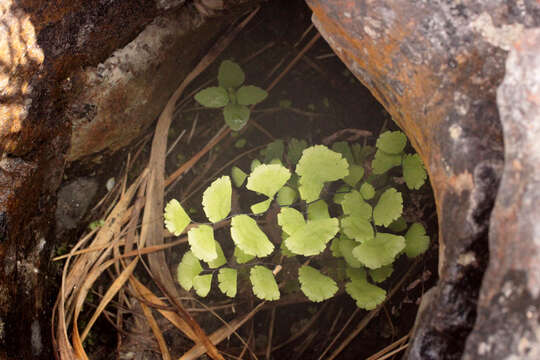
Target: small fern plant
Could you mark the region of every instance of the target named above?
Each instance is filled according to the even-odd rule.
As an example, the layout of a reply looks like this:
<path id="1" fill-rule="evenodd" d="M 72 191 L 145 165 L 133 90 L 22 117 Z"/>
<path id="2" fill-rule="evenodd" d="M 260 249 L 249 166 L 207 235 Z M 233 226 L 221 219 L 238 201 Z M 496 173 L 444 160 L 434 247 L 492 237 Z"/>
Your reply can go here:
<path id="1" fill-rule="evenodd" d="M 249 105 L 254 105 L 264 100 L 269 95 L 266 91 L 256 86 L 250 85 L 243 85 L 245 78 L 245 74 L 238 64 L 229 60 L 225 60 L 220 65 L 218 73 L 218 82 L 219 86 L 209 87 L 202 90 L 195 94 L 194 98 L 200 104 L 205 107 L 212 108 L 223 108 L 223 114 L 225 122 L 232 130 L 237 131 L 243 128 L 248 122 L 250 115 Z"/>
<path id="2" fill-rule="evenodd" d="M 401 131 L 388 131 L 381 134 L 376 143 L 376 148 L 343 142 L 335 143 L 331 149 L 322 145 L 307 147 L 306 142 L 294 139 L 288 142 L 286 153 L 284 141 L 279 140 L 270 144 L 263 152 L 262 162 L 254 160 L 250 175 L 234 166 L 230 175 L 218 178 L 204 191 L 202 202 L 204 212 L 210 223 L 193 224 L 187 234 L 190 249 L 183 256 L 177 268 L 177 277 L 180 285 L 188 291 L 194 288 L 198 296 L 205 297 L 210 292 L 215 272 L 219 290 L 228 297 L 236 297 L 240 272 L 248 273 L 254 295 L 263 300 L 278 300 L 281 292 L 271 268 L 283 259 L 298 258 L 303 264 L 294 268 L 300 289 L 310 301 L 319 302 L 333 297 L 341 285 L 335 280 L 347 279 L 344 285 L 345 291 L 355 300 L 358 307 L 369 310 L 383 302 L 387 292 L 378 285 L 392 274 L 394 261 L 402 254 L 412 258 L 426 252 L 430 241 L 423 226 L 418 221 L 408 225 L 403 216 L 403 197 L 388 172 L 395 167 L 401 167 L 404 182 L 409 192 L 420 188 L 428 177 L 418 155 L 404 153 L 407 140 Z M 176 236 L 180 235 L 192 221 L 177 200 L 173 199 L 166 205 L 164 217 L 166 228 Z M 242 192 L 253 192 L 265 198 L 250 205 L 251 213 L 230 215 L 233 184 Z M 225 256 L 222 245 L 227 239 L 219 241 L 214 237 L 214 224 L 230 220 L 229 234 L 234 248 L 229 257 Z M 334 187 L 334 197 L 328 202 L 321 198 L 321 194 Z M 263 215 L 266 223 L 262 229 L 259 220 Z M 327 258 L 339 261 L 326 266 Z M 334 268 L 340 268 L 342 275 L 328 276 L 337 273 Z M 278 231 L 264 232 L 268 226 Z"/>

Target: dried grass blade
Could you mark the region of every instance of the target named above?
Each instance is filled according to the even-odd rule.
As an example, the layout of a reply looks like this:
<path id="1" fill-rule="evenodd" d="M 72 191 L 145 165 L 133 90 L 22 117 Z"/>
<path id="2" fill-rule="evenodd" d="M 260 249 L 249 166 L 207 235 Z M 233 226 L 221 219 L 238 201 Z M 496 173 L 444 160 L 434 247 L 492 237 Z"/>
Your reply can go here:
<path id="1" fill-rule="evenodd" d="M 143 312 L 146 317 L 154 335 L 158 343 L 163 360 L 170 360 L 171 358 L 169 351 L 159 327 L 149 307 L 142 302 L 141 305 Z"/>
<path id="2" fill-rule="evenodd" d="M 116 294 L 124 285 L 129 278 L 138 262 L 139 258 L 134 258 L 131 262 L 121 273 L 119 277 L 115 279 L 115 280 L 108 289 L 98 305 L 82 334 L 82 340 L 83 342 L 93 325 L 101 313 Z"/>
<path id="3" fill-rule="evenodd" d="M 218 344 L 222 341 L 227 338 L 235 331 L 239 328 L 255 315 L 263 306 L 266 302 L 261 302 L 250 312 L 242 317 L 230 321 L 228 325 L 223 326 L 212 334 L 209 337 L 213 344 Z M 179 360 L 192 360 L 196 359 L 205 353 L 206 351 L 205 347 L 201 344 L 196 345 L 183 355 Z"/>
<path id="4" fill-rule="evenodd" d="M 172 311 L 168 310 L 158 309 L 159 312 L 176 327 L 181 331 L 189 338 L 193 341 L 197 343 L 198 338 L 193 331 L 186 321 L 182 319 L 179 315 Z M 167 304 L 161 300 L 155 295 L 147 288 L 137 279 L 133 275 L 130 278 L 130 283 L 133 287 L 138 292 L 139 296 L 148 302 L 155 304 L 159 306 L 167 306 Z"/>

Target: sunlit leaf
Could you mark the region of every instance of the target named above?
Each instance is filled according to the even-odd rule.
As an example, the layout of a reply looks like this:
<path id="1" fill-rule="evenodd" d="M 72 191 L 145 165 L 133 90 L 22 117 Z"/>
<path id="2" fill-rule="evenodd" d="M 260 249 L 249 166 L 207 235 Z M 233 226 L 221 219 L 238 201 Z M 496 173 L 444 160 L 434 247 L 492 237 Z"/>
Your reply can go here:
<path id="1" fill-rule="evenodd" d="M 372 199 L 375 195 L 375 189 L 370 183 L 364 182 L 361 186 L 359 191 L 364 200 L 368 200 Z"/>
<path id="2" fill-rule="evenodd" d="M 330 216 L 327 203 L 323 200 L 318 200 L 308 205 L 307 210 L 307 215 L 309 220 L 326 219 L 330 218 Z"/>
<path id="3" fill-rule="evenodd" d="M 342 235 L 339 239 L 339 248 L 340 252 L 343 256 L 348 265 L 353 268 L 362 268 L 362 263 L 352 255 L 352 251 L 359 243 L 347 237 Z"/>
<path id="4" fill-rule="evenodd" d="M 236 97 L 239 104 L 244 105 L 253 105 L 262 102 L 269 95 L 266 91 L 256 86 L 251 85 L 247 86 L 243 86 L 238 89 L 236 93 Z"/>
<path id="5" fill-rule="evenodd" d="M 331 253 L 332 251 L 332 256 L 337 258 L 339 257 L 343 257 L 343 255 L 341 252 L 339 242 L 340 242 L 339 238 L 335 237 L 337 238 L 332 239 L 330 247 Z"/>
<path id="6" fill-rule="evenodd" d="M 191 228 L 188 233 L 188 241 L 190 245 L 191 250 L 196 257 L 203 261 L 210 262 L 217 259 L 218 255 L 216 247 L 216 242 L 214 238 L 213 231 L 212 227 L 205 225 L 200 225 L 197 227 Z"/>
<path id="7" fill-rule="evenodd" d="M 250 116 L 250 112 L 249 108 L 243 105 L 230 103 L 223 108 L 223 113 L 226 124 L 234 131 L 238 131 L 242 129 L 246 125 L 248 120 Z"/>
<path id="8" fill-rule="evenodd" d="M 301 284 L 301 289 L 308 299 L 315 302 L 321 302 L 334 296 L 338 289 L 336 282 L 328 276 L 324 275 L 318 270 L 309 266 L 305 265 L 299 268 L 299 276 L 298 278 Z"/>
<path id="9" fill-rule="evenodd" d="M 221 87 L 226 88 L 236 88 L 243 84 L 245 79 L 245 75 L 239 64 L 236 63 L 230 60 L 224 60 L 220 65 L 218 73 L 218 82 Z"/>
<path id="10" fill-rule="evenodd" d="M 248 175 L 246 173 L 236 166 L 235 166 L 231 168 L 231 173 L 232 183 L 233 183 L 235 187 L 241 187 Z"/>
<path id="11" fill-rule="evenodd" d="M 353 187 L 361 180 L 364 175 L 364 168 L 359 165 L 353 164 L 349 166 L 349 175 L 348 175 L 343 179 L 345 183 Z"/>
<path id="12" fill-rule="evenodd" d="M 343 232 L 346 236 L 359 242 L 362 242 L 366 240 L 374 238 L 373 225 L 367 220 L 357 216 L 347 216 L 341 219 L 341 227 Z"/>
<path id="13" fill-rule="evenodd" d="M 407 139 L 404 133 L 400 131 L 387 131 L 382 133 L 377 140 L 376 144 L 377 148 L 383 151 L 388 154 L 400 154 L 406 146 Z"/>
<path id="14" fill-rule="evenodd" d="M 403 209 L 403 201 L 402 194 L 393 188 L 388 188 L 380 197 L 377 204 L 373 210 L 373 215 L 374 223 L 378 226 L 388 226 L 395 220 L 401 216 Z"/>
<path id="15" fill-rule="evenodd" d="M 219 288 L 221 292 L 229 297 L 234 298 L 237 293 L 237 270 L 230 268 L 220 268 L 218 275 Z"/>
<path id="16" fill-rule="evenodd" d="M 352 252 L 355 258 L 367 267 L 371 269 L 376 269 L 392 263 L 397 255 L 405 248 L 405 237 L 396 235 L 378 232 L 374 239 L 370 239 L 363 242 L 361 244 L 354 248 Z"/>
<path id="17" fill-rule="evenodd" d="M 314 201 L 318 198 L 323 186 L 325 182 L 334 181 L 342 179 L 349 174 L 347 161 L 338 153 L 333 151 L 322 145 L 315 145 L 304 150 L 296 168 L 296 172 L 300 177 L 300 192 L 302 199 L 308 202 Z"/>
<path id="18" fill-rule="evenodd" d="M 189 291 L 193 286 L 193 279 L 202 272 L 202 268 L 199 261 L 191 251 L 187 251 L 184 255 L 182 259 L 177 268 L 177 279 L 179 283 L 184 290 Z"/>
<path id="19" fill-rule="evenodd" d="M 352 189 L 350 186 L 346 185 L 342 185 L 341 187 L 337 189 L 333 198 L 333 202 L 337 204 L 341 204 L 343 201 L 346 194 L 350 193 Z"/>
<path id="20" fill-rule="evenodd" d="M 378 175 L 385 173 L 393 167 L 401 165 L 402 155 L 398 154 L 388 154 L 380 150 L 375 153 L 374 161 L 373 159 L 372 164 L 373 173 Z"/>
<path id="21" fill-rule="evenodd" d="M 403 161 L 403 174 L 406 184 L 409 189 L 418 189 L 424 184 L 427 177 L 427 174 L 425 170 L 421 159 L 418 154 L 409 154 L 404 156 Z"/>
<path id="22" fill-rule="evenodd" d="M 278 223 L 281 227 L 284 232 L 290 235 L 299 230 L 306 223 L 303 215 L 297 209 L 286 207 L 282 207 L 280 212 L 277 216 Z"/>
<path id="23" fill-rule="evenodd" d="M 252 213 L 256 215 L 259 214 L 261 214 L 267 211 L 271 204 L 272 200 L 273 199 L 269 199 L 262 201 L 252 205 L 250 208 Z"/>
<path id="24" fill-rule="evenodd" d="M 252 172 L 258 167 L 262 164 L 260 160 L 256 159 L 254 159 L 251 163 L 250 165 L 250 169 Z"/>
<path id="25" fill-rule="evenodd" d="M 235 246 L 234 252 L 233 254 L 238 264 L 243 264 L 248 262 L 255 258 L 255 256 L 246 254 L 237 246 Z"/>
<path id="26" fill-rule="evenodd" d="M 212 278 L 212 274 L 207 274 L 203 275 L 197 275 L 193 280 L 193 286 L 198 296 L 202 297 L 206 297 L 210 291 Z"/>
<path id="27" fill-rule="evenodd" d="M 231 204 L 232 190 L 231 181 L 229 176 L 223 176 L 213 182 L 204 192 L 202 201 L 203 209 L 207 217 L 211 222 L 215 223 L 224 219 L 229 215 L 231 208 Z"/>
<path id="28" fill-rule="evenodd" d="M 289 206 L 295 203 L 298 198 L 298 192 L 294 189 L 288 186 L 283 186 L 278 192 L 276 199 L 278 205 L 283 206 Z"/>
<path id="29" fill-rule="evenodd" d="M 344 198 L 341 204 L 344 214 L 353 216 L 361 218 L 365 220 L 370 220 L 372 216 L 373 211 L 371 205 L 366 202 L 358 191 L 354 190 L 344 195 Z"/>
<path id="30" fill-rule="evenodd" d="M 259 166 L 252 172 L 248 178 L 247 185 L 246 184 L 247 189 L 263 194 L 271 198 L 284 186 L 291 176 L 290 171 L 282 165 L 274 164 L 268 165 L 264 164 Z"/>
<path id="31" fill-rule="evenodd" d="M 360 308 L 367 310 L 373 310 L 386 299 L 386 291 L 378 286 L 368 283 L 364 276 L 364 280 L 359 277 L 354 277 L 351 281 L 346 284 L 345 289 L 348 294 L 356 301 L 356 305 Z M 358 271 L 365 271 L 362 269 L 355 269 Z"/>
<path id="32" fill-rule="evenodd" d="M 265 233 L 259 228 L 255 220 L 246 215 L 237 215 L 232 218 L 231 223 L 231 236 L 235 244 L 246 254 L 260 257 L 264 257 L 270 254 L 274 249 L 274 245 L 269 240 Z"/>
<path id="33" fill-rule="evenodd" d="M 280 294 L 278 286 L 273 274 L 272 271 L 262 266 L 254 266 L 250 272 L 250 280 L 252 284 L 254 293 L 259 299 L 272 301 L 273 300 L 277 300 L 280 298 Z"/>
<path id="34" fill-rule="evenodd" d="M 406 245 L 404 250 L 406 255 L 411 258 L 415 257 L 425 252 L 429 248 L 430 240 L 429 236 L 426 235 L 426 231 L 422 224 L 418 223 L 413 223 L 409 228 L 405 235 Z"/>
<path id="35" fill-rule="evenodd" d="M 392 275 L 393 269 L 392 263 L 388 265 L 375 269 L 369 271 L 370 276 L 374 282 L 378 283 L 382 282 Z"/>
<path id="36" fill-rule="evenodd" d="M 296 231 L 291 234 L 285 241 L 285 246 L 294 253 L 299 255 L 310 256 L 316 255 L 322 252 L 326 248 L 326 244 L 334 237 L 339 230 L 339 222 L 337 218 L 329 218 L 325 219 L 311 220 Z"/>
<path id="37" fill-rule="evenodd" d="M 198 92 L 194 97 L 197 102 L 202 105 L 209 108 L 218 108 L 226 106 L 229 102 L 229 98 L 227 92 L 224 88 L 220 87 L 209 87 Z"/>
<path id="38" fill-rule="evenodd" d="M 165 207 L 164 218 L 165 225 L 168 231 L 172 233 L 173 235 L 178 236 L 184 231 L 187 225 L 192 221 L 181 205 L 176 199 L 171 199 Z"/>
<path id="39" fill-rule="evenodd" d="M 219 267 L 223 265 L 227 262 L 222 249 L 221 245 L 216 240 L 215 245 L 216 243 L 217 258 L 207 263 L 209 267 L 213 269 Z"/>

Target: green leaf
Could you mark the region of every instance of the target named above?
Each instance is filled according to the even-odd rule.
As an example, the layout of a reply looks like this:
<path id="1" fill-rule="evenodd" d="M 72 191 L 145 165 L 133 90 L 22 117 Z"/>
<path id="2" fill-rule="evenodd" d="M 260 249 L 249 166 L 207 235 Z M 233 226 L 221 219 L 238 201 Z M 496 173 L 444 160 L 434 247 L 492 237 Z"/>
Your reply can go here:
<path id="1" fill-rule="evenodd" d="M 354 247 L 358 245 L 358 243 L 343 235 L 339 238 L 339 249 L 345 260 L 348 265 L 353 268 L 362 268 L 362 263 L 352 255 L 352 251 Z"/>
<path id="2" fill-rule="evenodd" d="M 277 216 L 277 220 L 283 231 L 289 235 L 290 235 L 297 231 L 305 225 L 305 220 L 303 215 L 297 210 L 293 208 L 287 207 L 282 207 L 280 212 Z"/>
<path id="3" fill-rule="evenodd" d="M 378 150 L 375 154 L 374 160 L 372 161 L 372 165 L 373 173 L 377 175 L 385 173 L 393 167 L 401 165 L 402 157 L 401 155 L 388 154 L 382 151 Z"/>
<path id="4" fill-rule="evenodd" d="M 277 283 L 271 270 L 268 269 L 262 266 L 254 266 L 250 272 L 250 280 L 252 284 L 254 293 L 259 299 L 272 301 L 273 300 L 278 300 L 280 297 L 279 289 Z"/>
<path id="5" fill-rule="evenodd" d="M 414 189 L 417 190 L 424 184 L 427 177 L 427 174 L 425 170 L 421 159 L 418 154 L 406 154 L 403 159 L 403 174 L 407 187 L 412 190 Z"/>
<path id="6" fill-rule="evenodd" d="M 241 187 L 248 175 L 246 173 L 236 166 L 234 166 L 231 170 L 231 176 L 233 185 L 238 188 Z"/>
<path id="7" fill-rule="evenodd" d="M 224 219 L 228 216 L 231 210 L 231 204 L 232 190 L 231 181 L 229 176 L 223 176 L 212 182 L 212 184 L 204 191 L 202 201 L 203 209 L 208 219 L 213 223 L 215 223 Z"/>
<path id="8" fill-rule="evenodd" d="M 407 228 L 407 223 L 405 219 L 401 216 L 400 217 L 392 222 L 387 228 L 393 232 L 394 232 L 398 233 L 406 230 Z"/>
<path id="9" fill-rule="evenodd" d="M 235 142 L 234 146 L 239 149 L 244 148 L 247 143 L 247 140 L 244 138 L 240 138 Z"/>
<path id="10" fill-rule="evenodd" d="M 349 215 L 367 220 L 371 220 L 373 211 L 371 205 L 364 201 L 361 195 L 358 191 L 354 190 L 349 193 L 345 195 L 341 205 L 343 209 L 343 214 Z"/>
<path id="11" fill-rule="evenodd" d="M 375 148 L 371 146 L 367 145 L 366 146 L 362 146 L 359 144 L 353 144 L 352 149 L 353 154 L 356 160 L 356 163 L 361 164 L 365 162 L 368 158 L 372 156 L 375 151 Z"/>
<path id="12" fill-rule="evenodd" d="M 263 194 L 271 198 L 284 186 L 291 176 L 290 171 L 282 165 L 274 164 L 268 165 L 264 164 L 257 167 L 249 176 L 246 187 L 250 190 Z"/>
<path id="13" fill-rule="evenodd" d="M 220 65 L 218 73 L 218 82 L 221 87 L 226 88 L 236 88 L 243 84 L 245 79 L 245 75 L 243 71 L 240 66 L 236 63 L 229 60 L 224 60 Z"/>
<path id="14" fill-rule="evenodd" d="M 352 252 L 355 258 L 357 259 L 367 267 L 371 269 L 375 269 L 393 263 L 395 258 L 405 247 L 405 237 L 386 233 L 377 233 L 375 238 L 364 241 L 358 246 L 354 248 Z"/>
<path id="15" fill-rule="evenodd" d="M 207 262 L 208 266 L 213 269 L 218 268 L 223 265 L 227 262 L 222 249 L 221 245 L 216 240 L 215 245 L 216 243 L 217 258 L 209 262 Z"/>
<path id="16" fill-rule="evenodd" d="M 243 105 L 230 103 L 226 105 L 223 109 L 223 113 L 226 124 L 234 131 L 238 131 L 242 129 L 246 124 L 250 116 L 250 112 L 249 108 Z"/>
<path id="17" fill-rule="evenodd" d="M 269 95 L 266 91 L 256 86 L 248 85 L 250 86 L 243 86 L 238 89 L 236 93 L 237 100 L 239 104 L 244 105 L 253 105 L 262 102 Z"/>
<path id="18" fill-rule="evenodd" d="M 260 154 L 264 156 L 263 161 L 265 163 L 269 163 L 274 159 L 282 159 L 284 151 L 284 144 L 283 140 L 279 139 L 268 144 L 265 148 L 261 150 Z"/>
<path id="19" fill-rule="evenodd" d="M 237 293 L 237 270 L 230 268 L 220 268 L 218 275 L 219 288 L 221 292 L 229 297 L 234 298 Z"/>
<path id="20" fill-rule="evenodd" d="M 198 296 L 202 297 L 206 297 L 210 291 L 212 278 L 212 274 L 208 274 L 204 275 L 197 275 L 193 280 L 193 286 Z"/>
<path id="21" fill-rule="evenodd" d="M 369 271 L 370 276 L 374 282 L 378 283 L 382 282 L 388 278 L 393 272 L 393 267 L 391 264 L 376 269 L 370 270 Z"/>
<path id="22" fill-rule="evenodd" d="M 187 251 L 184 255 L 182 259 L 177 268 L 177 279 L 182 288 L 188 291 L 193 287 L 193 279 L 202 272 L 202 268 L 199 261 L 191 251 Z"/>
<path id="23" fill-rule="evenodd" d="M 356 301 L 356 305 L 360 308 L 367 310 L 373 310 L 386 299 L 386 291 L 378 286 L 368 283 L 366 279 L 362 281 L 356 279 L 352 281 L 347 283 L 345 287 L 346 292 Z"/>
<path id="24" fill-rule="evenodd" d="M 335 237 L 337 238 L 332 239 L 330 247 L 331 253 L 332 251 L 332 256 L 336 258 L 343 257 L 343 255 L 340 250 L 339 243 L 339 238 Z"/>
<path id="25" fill-rule="evenodd" d="M 370 183 L 364 182 L 361 186 L 359 190 L 361 195 L 362 195 L 363 199 L 368 200 L 372 199 L 375 195 L 375 189 Z"/>
<path id="26" fill-rule="evenodd" d="M 341 204 L 343 201 L 346 194 L 351 192 L 352 188 L 350 186 L 346 185 L 342 185 L 342 186 L 338 188 L 333 198 L 333 202 L 337 204 Z"/>
<path id="27" fill-rule="evenodd" d="M 330 216 L 327 203 L 323 200 L 317 200 L 317 201 L 308 205 L 307 210 L 307 215 L 309 220 L 326 219 L 330 218 Z"/>
<path id="28" fill-rule="evenodd" d="M 299 280 L 301 284 L 301 289 L 308 299 L 315 302 L 320 302 L 328 299 L 334 296 L 338 289 L 336 282 L 328 276 L 324 275 L 318 270 L 309 266 L 305 265 L 299 268 Z"/>
<path id="29" fill-rule="evenodd" d="M 291 258 L 296 256 L 296 254 L 292 253 L 285 245 L 284 241 L 282 241 L 280 247 L 281 254 L 286 257 Z M 283 232 L 282 235 L 282 240 L 284 240 L 289 237 L 288 236 L 287 234 Z"/>
<path id="30" fill-rule="evenodd" d="M 298 198 L 298 194 L 296 190 L 288 186 L 284 186 L 279 190 L 276 198 L 278 205 L 283 206 L 289 206 L 295 203 Z"/>
<path id="31" fill-rule="evenodd" d="M 343 179 L 345 183 L 353 187 L 361 180 L 364 175 L 364 169 L 361 165 L 352 164 L 349 168 L 349 175 L 347 176 Z"/>
<path id="32" fill-rule="evenodd" d="M 197 93 L 194 97 L 196 101 L 200 104 L 205 107 L 212 108 L 218 108 L 226 106 L 229 102 L 229 98 L 227 92 L 224 88 L 220 87 L 209 87 L 202 90 Z"/>
<path id="33" fill-rule="evenodd" d="M 265 233 L 259 228 L 255 220 L 246 215 L 237 215 L 232 218 L 231 223 L 231 236 L 234 242 L 244 253 L 259 257 L 264 257 L 270 254 L 274 249 L 274 245 L 269 240 Z"/>
<path id="34" fill-rule="evenodd" d="M 405 253 L 409 258 L 413 258 L 425 252 L 429 248 L 430 240 L 429 236 L 426 235 L 426 231 L 422 224 L 418 223 L 413 223 L 409 228 L 405 236 L 406 245 L 405 248 Z"/>
<path id="35" fill-rule="evenodd" d="M 333 151 L 322 145 L 315 145 L 304 150 L 296 168 L 296 172 L 300 177 L 300 195 L 305 201 L 310 202 L 318 199 L 321 190 L 325 182 L 334 181 L 341 179 L 348 175 L 348 162 L 338 153 Z"/>
<path id="36" fill-rule="evenodd" d="M 259 159 L 255 159 L 251 162 L 250 167 L 251 172 L 252 172 L 258 167 L 262 164 Z"/>
<path id="37" fill-rule="evenodd" d="M 387 131 L 382 133 L 377 140 L 376 144 L 377 148 L 383 151 L 388 154 L 400 154 L 406 146 L 407 139 L 404 133 L 400 131 Z"/>
<path id="38" fill-rule="evenodd" d="M 164 220 L 167 230 L 173 234 L 173 235 L 178 236 L 184 231 L 187 225 L 192 221 L 181 205 L 176 199 L 171 199 L 167 204 L 165 208 L 164 216 Z"/>
<path id="39" fill-rule="evenodd" d="M 218 255 L 216 247 L 216 242 L 214 238 L 213 231 L 212 227 L 205 225 L 200 225 L 197 227 L 193 227 L 188 233 L 188 241 L 190 245 L 191 250 L 196 257 L 203 261 L 210 262 L 217 259 Z"/>
<path id="40" fill-rule="evenodd" d="M 373 228 L 370 222 L 367 220 L 357 216 L 347 216 L 341 220 L 341 225 L 343 233 L 348 237 L 354 239 L 359 242 L 362 242 L 369 239 L 372 239 L 374 236 Z"/>
<path id="41" fill-rule="evenodd" d="M 294 253 L 298 255 L 311 256 L 319 254 L 326 248 L 326 244 L 334 237 L 339 230 L 339 222 L 337 218 L 328 218 L 309 221 L 296 231 L 291 234 L 290 237 L 285 240 L 285 246 Z"/>
<path id="42" fill-rule="evenodd" d="M 303 150 L 307 148 L 307 142 L 304 140 L 299 140 L 295 138 L 293 138 L 289 140 L 287 147 L 287 162 L 291 165 L 296 165 L 298 162 L 302 155 Z"/>
<path id="43" fill-rule="evenodd" d="M 348 161 L 349 165 L 355 164 L 354 163 L 354 157 L 348 142 L 342 141 L 338 142 L 335 142 L 332 146 L 332 150 L 341 154 Z"/>
<path id="44" fill-rule="evenodd" d="M 255 258 L 255 256 L 246 254 L 237 246 L 235 246 L 234 253 L 235 254 L 233 254 L 238 264 L 243 264 L 248 262 Z"/>
<path id="45" fill-rule="evenodd" d="M 373 211 L 373 217 L 375 225 L 379 226 L 383 226 L 387 227 L 395 220 L 401 216 L 403 208 L 403 203 L 402 194 L 393 188 L 388 188 L 380 197 L 378 202 Z"/>
<path id="46" fill-rule="evenodd" d="M 259 214 L 261 214 L 267 211 L 271 204 L 272 200 L 273 199 L 269 199 L 262 201 L 252 205 L 250 208 L 252 213 L 256 215 Z"/>

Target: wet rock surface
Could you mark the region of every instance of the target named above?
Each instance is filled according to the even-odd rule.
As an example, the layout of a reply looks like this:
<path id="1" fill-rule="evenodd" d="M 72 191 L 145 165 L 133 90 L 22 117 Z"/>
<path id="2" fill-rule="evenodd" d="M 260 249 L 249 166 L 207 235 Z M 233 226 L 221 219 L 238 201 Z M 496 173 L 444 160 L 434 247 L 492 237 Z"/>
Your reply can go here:
<path id="1" fill-rule="evenodd" d="M 506 62 L 506 73 L 497 95 L 497 102 L 504 130 L 505 152 L 505 165 L 500 188 L 491 219 L 490 234 L 491 260 L 482 285 L 478 309 L 478 317 L 473 331 L 467 342 L 464 359 L 539 359 L 540 355 L 540 230 L 538 223 L 540 212 L 538 206 L 540 200 L 540 28 L 524 32 L 519 40 L 514 43 Z"/>

